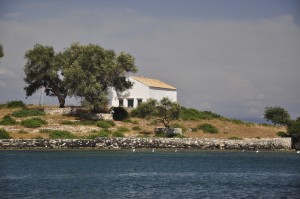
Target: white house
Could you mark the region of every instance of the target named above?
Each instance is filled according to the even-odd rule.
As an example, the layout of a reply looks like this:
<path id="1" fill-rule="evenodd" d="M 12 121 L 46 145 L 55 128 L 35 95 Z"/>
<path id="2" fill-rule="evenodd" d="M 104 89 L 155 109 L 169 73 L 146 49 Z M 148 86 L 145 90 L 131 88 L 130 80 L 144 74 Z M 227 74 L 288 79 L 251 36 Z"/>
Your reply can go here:
<path id="1" fill-rule="evenodd" d="M 143 77 L 139 77 L 133 76 L 128 78 L 133 83 L 133 87 L 130 89 L 122 93 L 118 93 L 112 88 L 110 88 L 108 92 L 109 106 L 116 107 L 137 107 L 137 105 L 141 103 L 146 101 L 151 98 L 155 99 L 159 101 L 163 98 L 165 97 L 169 98 L 172 102 L 177 102 L 177 92 L 176 88 L 168 84 L 156 79 L 154 79 Z"/>

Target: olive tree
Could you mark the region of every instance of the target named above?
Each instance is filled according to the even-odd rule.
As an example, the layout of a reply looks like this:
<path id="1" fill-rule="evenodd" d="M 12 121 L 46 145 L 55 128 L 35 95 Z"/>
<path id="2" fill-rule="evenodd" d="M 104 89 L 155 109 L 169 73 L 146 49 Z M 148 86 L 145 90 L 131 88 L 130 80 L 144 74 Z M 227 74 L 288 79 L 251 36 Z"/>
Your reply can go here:
<path id="1" fill-rule="evenodd" d="M 281 107 L 276 106 L 274 107 L 267 107 L 265 108 L 264 117 L 265 120 L 268 121 L 272 122 L 275 125 L 281 125 L 288 126 L 290 125 L 292 120 L 291 119 L 290 114 L 285 109 Z"/>
<path id="2" fill-rule="evenodd" d="M 3 48 L 2 44 L 0 44 L 0 57 L 1 59 L 4 55 Z"/>
<path id="3" fill-rule="evenodd" d="M 137 108 L 132 111 L 132 115 L 135 116 L 144 118 L 147 117 L 153 117 L 157 120 L 161 122 L 165 127 L 166 128 L 170 128 L 169 124 L 171 120 L 180 118 L 180 114 L 181 108 L 177 103 L 173 102 L 168 98 L 163 98 L 162 100 L 158 102 L 157 100 L 153 99 L 149 99 L 145 102 L 141 103 Z"/>
<path id="4" fill-rule="evenodd" d="M 109 87 L 113 87 L 118 92 L 122 92 L 132 87 L 132 83 L 125 77 L 130 73 L 135 73 L 137 69 L 134 62 L 134 57 L 127 53 L 123 52 L 117 55 L 114 51 L 105 49 L 98 45 L 81 45 L 78 43 L 74 43 L 62 53 L 66 66 L 63 71 L 65 76 L 65 81 L 69 89 L 70 95 L 81 98 L 92 107 L 95 112 L 107 104 L 108 101 L 107 96 Z"/>
<path id="5" fill-rule="evenodd" d="M 25 58 L 27 61 L 24 67 L 25 76 L 24 80 L 27 85 L 24 88 L 27 98 L 33 94 L 41 88 L 44 88 L 44 92 L 45 92 L 47 96 L 52 96 L 57 97 L 61 108 L 65 107 L 65 100 L 67 96 L 68 90 L 64 80 L 64 76 L 63 72 L 64 62 L 60 53 L 56 54 L 54 51 L 53 47 L 49 46 L 45 46 L 38 44 L 36 44 L 33 49 L 27 50 L 25 54 Z"/>

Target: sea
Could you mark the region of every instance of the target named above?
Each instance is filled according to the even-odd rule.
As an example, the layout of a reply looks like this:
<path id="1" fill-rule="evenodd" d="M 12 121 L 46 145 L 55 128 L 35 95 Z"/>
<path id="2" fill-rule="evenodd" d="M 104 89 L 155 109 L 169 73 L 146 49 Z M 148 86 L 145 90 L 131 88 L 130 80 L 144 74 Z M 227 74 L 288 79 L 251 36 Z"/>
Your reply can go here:
<path id="1" fill-rule="evenodd" d="M 262 151 L 258 153 L 251 151 L 200 151 L 178 150 L 142 150 L 136 149 L 135 151 L 129 150 L 6 150 L 0 151 L 0 198 L 4 199 L 17 198 L 36 198 L 40 199 L 51 198 L 59 199 L 64 198 L 78 199 L 103 198 L 115 199 L 124 198 L 134 198 L 138 199 L 153 198 L 173 199 L 178 198 L 227 198 L 300 199 L 300 155 L 293 151 L 287 152 L 268 152 Z"/>

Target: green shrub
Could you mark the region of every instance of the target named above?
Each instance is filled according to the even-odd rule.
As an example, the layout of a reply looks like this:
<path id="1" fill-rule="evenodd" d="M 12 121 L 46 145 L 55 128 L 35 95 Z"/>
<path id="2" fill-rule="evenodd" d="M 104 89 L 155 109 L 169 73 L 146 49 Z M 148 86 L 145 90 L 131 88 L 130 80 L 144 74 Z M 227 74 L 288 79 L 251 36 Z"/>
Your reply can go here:
<path id="1" fill-rule="evenodd" d="M 83 120 L 81 121 L 77 124 L 81 125 L 90 126 L 95 125 L 98 123 L 96 121 L 90 120 Z"/>
<path id="2" fill-rule="evenodd" d="M 60 130 L 52 130 L 49 134 L 49 138 L 52 139 L 73 139 L 78 138 L 75 135 L 68 131 Z"/>
<path id="3" fill-rule="evenodd" d="M 282 137 L 288 137 L 288 134 L 282 131 L 280 131 L 276 133 L 277 136 Z"/>
<path id="4" fill-rule="evenodd" d="M 122 121 L 128 118 L 129 116 L 128 112 L 122 107 L 117 107 L 113 109 L 114 113 L 113 114 L 113 119 L 117 121 Z"/>
<path id="5" fill-rule="evenodd" d="M 97 124 L 97 126 L 102 128 L 107 129 L 111 127 L 111 124 L 105 121 L 98 121 Z"/>
<path id="6" fill-rule="evenodd" d="M 112 120 L 105 120 L 105 122 L 109 124 L 113 127 L 114 126 L 116 126 L 115 122 Z"/>
<path id="7" fill-rule="evenodd" d="M 227 139 L 236 140 L 243 140 L 243 139 L 239 137 L 233 136 L 234 137 L 230 137 Z"/>
<path id="8" fill-rule="evenodd" d="M 197 132 L 198 130 L 198 128 L 190 128 L 190 132 Z"/>
<path id="9" fill-rule="evenodd" d="M 46 114 L 42 111 L 38 109 L 26 109 L 28 108 L 24 109 L 17 111 L 16 111 L 11 114 L 15 117 L 21 117 L 36 116 L 42 116 Z"/>
<path id="10" fill-rule="evenodd" d="M 138 124 L 140 123 L 136 120 L 132 120 L 129 118 L 126 119 L 122 121 L 125 122 L 134 124 Z"/>
<path id="11" fill-rule="evenodd" d="M 197 120 L 206 119 L 221 118 L 221 116 L 210 111 L 199 111 L 195 109 L 189 108 L 189 109 L 182 107 L 181 110 L 181 119 L 186 120 Z"/>
<path id="12" fill-rule="evenodd" d="M 24 108 L 27 106 L 23 103 L 25 102 L 19 101 L 9 101 L 7 104 L 7 108 Z"/>
<path id="13" fill-rule="evenodd" d="M 125 136 L 123 132 L 118 131 L 114 131 L 116 132 L 113 132 L 112 136 L 115 137 L 124 137 Z"/>
<path id="14" fill-rule="evenodd" d="M 60 123 L 63 125 L 76 125 L 79 123 L 77 122 L 76 122 L 68 120 L 64 120 Z"/>
<path id="15" fill-rule="evenodd" d="M 5 115 L 0 122 L 0 125 L 13 125 L 17 124 L 16 120 L 10 116 L 9 115 Z"/>
<path id="16" fill-rule="evenodd" d="M 28 128 L 35 128 L 43 126 L 41 125 L 46 125 L 47 123 L 46 121 L 40 118 L 30 118 L 32 119 L 28 119 L 21 121 L 21 125 L 22 125 Z"/>
<path id="17" fill-rule="evenodd" d="M 10 139 L 13 138 L 9 135 L 9 131 L 8 133 L 5 129 L 1 128 L 3 129 L 0 129 L 0 139 Z"/>
<path id="18" fill-rule="evenodd" d="M 126 127 L 119 127 L 118 126 L 117 131 L 122 132 L 131 132 L 129 131 L 131 130 Z"/>
<path id="19" fill-rule="evenodd" d="M 133 129 L 131 130 L 137 131 L 141 131 L 141 128 L 139 126 L 135 126 L 131 128 Z"/>
<path id="20" fill-rule="evenodd" d="M 218 129 L 210 124 L 204 123 L 206 124 L 202 124 L 198 126 L 198 129 L 201 129 L 203 132 L 208 133 L 214 134 L 218 133 Z"/>

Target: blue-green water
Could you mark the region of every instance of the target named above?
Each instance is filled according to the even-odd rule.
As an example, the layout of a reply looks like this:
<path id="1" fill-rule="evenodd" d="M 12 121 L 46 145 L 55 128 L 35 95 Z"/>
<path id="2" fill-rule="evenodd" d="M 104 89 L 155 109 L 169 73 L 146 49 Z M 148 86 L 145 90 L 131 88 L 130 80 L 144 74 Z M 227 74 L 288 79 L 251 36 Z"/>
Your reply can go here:
<path id="1" fill-rule="evenodd" d="M 293 152 L 263 152 L 259 153 L 249 152 L 218 152 L 192 151 L 157 151 L 153 153 L 149 151 L 106 151 L 85 151 L 76 150 L 72 151 L 0 151 L 0 198 L 115 198 L 219 198 L 300 198 L 300 155 Z"/>

